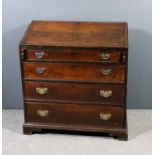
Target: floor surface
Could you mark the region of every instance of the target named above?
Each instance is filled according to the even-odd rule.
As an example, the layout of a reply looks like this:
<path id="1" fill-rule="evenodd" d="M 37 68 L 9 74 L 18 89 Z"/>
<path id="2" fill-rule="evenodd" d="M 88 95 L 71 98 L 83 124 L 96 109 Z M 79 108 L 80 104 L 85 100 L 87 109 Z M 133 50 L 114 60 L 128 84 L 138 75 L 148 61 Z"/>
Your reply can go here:
<path id="1" fill-rule="evenodd" d="M 2 144 L 3 150 L 3 155 L 151 155 L 152 137 L 152 128 L 151 124 L 152 122 L 151 118 L 152 112 L 151 110 L 128 110 L 128 123 L 129 141 L 121 141 L 108 137 L 93 136 L 79 135 L 65 134 L 51 133 L 39 134 L 27 135 L 23 135 L 22 131 L 23 117 L 23 110 L 3 110 L 3 114 L 2 118 L 3 124 L 3 130 L 2 128 L 3 138 Z"/>

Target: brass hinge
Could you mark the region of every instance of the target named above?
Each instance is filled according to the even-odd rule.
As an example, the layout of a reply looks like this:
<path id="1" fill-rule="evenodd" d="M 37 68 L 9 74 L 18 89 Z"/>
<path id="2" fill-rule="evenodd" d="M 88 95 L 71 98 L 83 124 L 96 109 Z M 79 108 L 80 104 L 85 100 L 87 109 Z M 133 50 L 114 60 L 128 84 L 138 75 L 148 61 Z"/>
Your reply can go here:
<path id="1" fill-rule="evenodd" d="M 20 50 L 20 54 L 21 60 L 24 60 L 25 58 L 26 47 L 21 47 Z"/>
<path id="2" fill-rule="evenodd" d="M 126 53 L 124 51 L 122 54 L 122 63 L 126 63 L 127 59 Z"/>

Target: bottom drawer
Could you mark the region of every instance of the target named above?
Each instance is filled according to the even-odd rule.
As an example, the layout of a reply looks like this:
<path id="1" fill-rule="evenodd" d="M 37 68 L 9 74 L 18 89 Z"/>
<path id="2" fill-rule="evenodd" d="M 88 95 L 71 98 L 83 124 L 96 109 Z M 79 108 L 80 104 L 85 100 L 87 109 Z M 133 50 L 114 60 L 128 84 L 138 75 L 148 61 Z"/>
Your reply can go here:
<path id="1" fill-rule="evenodd" d="M 27 103 L 26 104 L 26 122 L 42 123 L 57 124 L 81 125 L 88 126 L 110 127 L 121 127 L 123 126 L 124 116 L 124 108 L 122 107 L 100 106 L 102 105 L 97 106 L 95 105 L 84 105 L 74 104 L 46 103 L 39 103 L 29 102 Z"/>

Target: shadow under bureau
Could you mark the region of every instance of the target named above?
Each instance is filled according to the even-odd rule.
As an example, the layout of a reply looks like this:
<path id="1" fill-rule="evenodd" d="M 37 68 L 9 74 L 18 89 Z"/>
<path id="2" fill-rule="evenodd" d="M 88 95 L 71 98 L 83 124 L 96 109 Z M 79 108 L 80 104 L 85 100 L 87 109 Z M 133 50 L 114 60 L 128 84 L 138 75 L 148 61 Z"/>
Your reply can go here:
<path id="1" fill-rule="evenodd" d="M 31 134 L 35 131 L 39 131 L 43 129 L 50 129 L 91 132 L 104 133 L 108 133 L 111 135 L 123 140 L 127 140 L 126 102 L 127 86 L 127 70 L 128 48 L 128 32 L 127 23 L 115 22 L 76 22 L 54 21 L 32 21 L 19 45 L 20 58 L 22 82 L 24 101 L 24 108 L 25 122 L 23 126 L 24 134 Z"/>

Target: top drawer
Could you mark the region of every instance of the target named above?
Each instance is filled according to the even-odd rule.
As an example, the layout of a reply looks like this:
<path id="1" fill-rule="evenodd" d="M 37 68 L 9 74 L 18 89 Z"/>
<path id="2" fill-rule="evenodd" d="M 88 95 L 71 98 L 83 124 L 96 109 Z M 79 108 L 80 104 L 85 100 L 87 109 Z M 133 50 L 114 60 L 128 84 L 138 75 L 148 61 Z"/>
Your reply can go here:
<path id="1" fill-rule="evenodd" d="M 125 57 L 126 59 L 126 52 L 122 50 L 123 51 L 116 49 L 109 49 L 111 50 L 105 49 L 85 49 L 67 48 L 51 48 L 53 49 L 43 50 L 27 50 L 26 55 L 26 60 L 34 61 L 38 60 L 45 61 L 62 61 L 81 62 L 100 62 L 119 63 L 124 63 L 126 62 Z"/>

